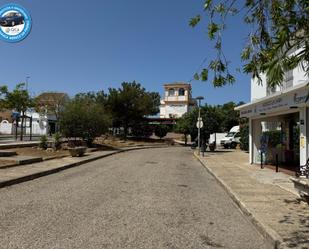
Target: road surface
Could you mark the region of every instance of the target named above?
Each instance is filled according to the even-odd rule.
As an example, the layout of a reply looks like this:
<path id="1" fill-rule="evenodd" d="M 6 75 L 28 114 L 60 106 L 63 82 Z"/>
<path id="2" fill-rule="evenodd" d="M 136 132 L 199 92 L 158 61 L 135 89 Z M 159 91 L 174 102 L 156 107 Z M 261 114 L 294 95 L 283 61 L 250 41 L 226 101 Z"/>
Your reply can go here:
<path id="1" fill-rule="evenodd" d="M 0 248 L 42 248 L 85 249 L 89 248 L 146 249 L 158 249 L 162 248 L 177 249 L 233 248 L 256 249 L 271 248 L 255 228 L 239 210 L 230 198 L 216 181 L 194 158 L 190 149 L 181 147 L 141 150 L 122 153 L 55 174 L 6 188 L 0 190 Z"/>

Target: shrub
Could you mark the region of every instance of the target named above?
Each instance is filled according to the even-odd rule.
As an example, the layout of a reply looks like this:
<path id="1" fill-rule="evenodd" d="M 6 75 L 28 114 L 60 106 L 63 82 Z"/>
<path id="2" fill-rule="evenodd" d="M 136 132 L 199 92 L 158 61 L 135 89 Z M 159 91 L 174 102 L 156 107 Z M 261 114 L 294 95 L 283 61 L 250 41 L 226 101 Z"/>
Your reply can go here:
<path id="1" fill-rule="evenodd" d="M 79 97 L 74 99 L 67 104 L 63 110 L 60 115 L 60 124 L 61 132 L 65 137 L 70 138 L 82 138 L 82 140 L 86 142 L 88 146 L 91 146 L 95 138 L 102 135 L 107 131 L 110 124 L 110 119 L 103 106 L 91 99 L 83 98 Z"/>
<path id="2" fill-rule="evenodd" d="M 60 149 L 61 145 L 61 135 L 59 133 L 55 133 L 54 136 L 54 146 L 56 150 Z"/>
<path id="3" fill-rule="evenodd" d="M 48 136 L 44 135 L 40 137 L 40 140 L 39 147 L 43 149 L 47 149 L 48 145 L 47 144 L 47 137 Z"/>
<path id="4" fill-rule="evenodd" d="M 249 149 L 249 127 L 248 123 L 245 124 L 240 127 L 240 145 L 242 150 L 248 151 Z"/>
<path id="5" fill-rule="evenodd" d="M 155 135 L 161 139 L 166 136 L 169 130 L 169 128 L 165 125 L 157 125 L 155 128 Z"/>
<path id="6" fill-rule="evenodd" d="M 136 123 L 131 129 L 131 134 L 136 137 L 141 137 L 145 138 L 150 137 L 153 133 L 153 128 L 149 125 L 145 123 Z"/>

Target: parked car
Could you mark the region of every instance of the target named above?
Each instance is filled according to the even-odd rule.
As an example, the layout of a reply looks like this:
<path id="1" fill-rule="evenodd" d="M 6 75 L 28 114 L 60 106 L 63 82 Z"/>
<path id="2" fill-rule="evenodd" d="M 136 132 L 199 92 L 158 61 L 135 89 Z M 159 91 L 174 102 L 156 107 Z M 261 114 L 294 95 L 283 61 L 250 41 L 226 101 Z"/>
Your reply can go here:
<path id="1" fill-rule="evenodd" d="M 11 12 L 2 17 L 0 17 L 0 26 L 8 27 L 12 27 L 16 25 L 19 25 L 24 23 L 24 16 L 17 12 Z"/>
<path id="2" fill-rule="evenodd" d="M 239 145 L 240 141 L 240 137 L 241 137 L 240 133 L 239 126 L 233 126 L 228 133 L 220 142 L 221 145 L 225 148 L 230 148 L 235 149 L 238 143 Z"/>

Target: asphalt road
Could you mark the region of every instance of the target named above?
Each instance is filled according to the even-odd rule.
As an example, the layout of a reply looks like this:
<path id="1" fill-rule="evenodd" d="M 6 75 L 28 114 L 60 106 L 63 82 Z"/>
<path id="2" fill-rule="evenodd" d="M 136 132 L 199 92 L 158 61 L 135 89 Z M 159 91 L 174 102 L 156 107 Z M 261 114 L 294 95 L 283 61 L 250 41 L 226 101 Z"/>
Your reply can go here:
<path id="1" fill-rule="evenodd" d="M 35 180 L 6 188 L 0 190 L 0 248 L 60 248 L 71 249 L 103 248 L 158 249 L 162 248 L 177 249 L 221 248 L 254 249 L 270 248 L 254 227 L 240 211 L 214 178 L 195 160 L 190 149 L 178 147 L 164 149 L 141 150 L 123 153 Z"/>

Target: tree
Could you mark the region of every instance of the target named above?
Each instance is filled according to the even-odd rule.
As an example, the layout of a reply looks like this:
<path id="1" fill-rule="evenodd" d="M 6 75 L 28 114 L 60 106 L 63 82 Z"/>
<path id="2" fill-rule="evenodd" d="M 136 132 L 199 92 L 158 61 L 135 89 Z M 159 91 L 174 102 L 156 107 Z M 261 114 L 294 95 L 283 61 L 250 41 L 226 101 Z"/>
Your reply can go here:
<path id="1" fill-rule="evenodd" d="M 157 125 L 155 128 L 155 135 L 161 139 L 166 136 L 169 130 L 168 126 L 164 125 Z"/>
<path id="2" fill-rule="evenodd" d="M 309 74 L 309 0 L 247 0 L 243 2 L 243 6 L 239 6 L 239 1 L 233 0 L 204 0 L 204 6 L 203 10 L 207 17 L 208 39 L 213 42 L 216 53 L 215 58 L 211 59 L 209 65 L 193 77 L 197 80 L 200 79 L 207 82 L 209 71 L 213 72 L 213 77 L 212 82 L 215 87 L 220 87 L 227 84 L 232 84 L 235 80 L 229 68 L 229 62 L 224 53 L 223 44 L 223 33 L 227 26 L 226 21 L 228 17 L 244 13 L 244 24 L 250 25 L 251 30 L 247 37 L 247 41 L 240 56 L 245 63 L 242 70 L 246 73 L 250 73 L 261 82 L 260 73 L 265 73 L 267 76 L 267 84 L 271 87 L 282 84 L 284 76 L 284 71 L 293 69 L 300 65 L 308 76 Z M 202 14 L 200 14 L 190 20 L 190 24 L 193 28 L 203 19 Z M 290 55 L 291 51 L 296 51 L 296 54 Z"/>
<path id="3" fill-rule="evenodd" d="M 185 141 L 185 145 L 187 145 L 187 136 L 190 135 L 191 135 L 191 140 L 194 140 L 195 136 L 195 127 L 194 127 L 196 120 L 193 120 L 195 117 L 196 116 L 191 114 L 193 113 L 185 113 L 183 116 L 176 121 L 176 125 L 174 129 L 175 132 L 179 133 L 184 134 Z"/>
<path id="4" fill-rule="evenodd" d="M 204 141 L 209 140 L 210 134 L 221 131 L 222 113 L 219 106 L 213 106 L 205 104 L 205 105 L 201 107 L 201 116 L 204 125 L 201 129 L 201 137 Z M 185 143 L 186 141 L 186 137 L 189 133 L 192 141 L 197 137 L 198 131 L 196 124 L 198 116 L 198 107 L 193 110 L 185 114 L 179 119 L 178 119 L 176 124 L 175 131 L 183 133 L 185 136 Z"/>
<path id="5" fill-rule="evenodd" d="M 134 81 L 132 82 L 126 82 L 122 83 L 121 88 L 116 89 L 114 88 L 109 88 L 109 94 L 107 100 L 107 105 L 109 110 L 111 110 L 113 121 L 113 126 L 117 127 L 123 127 L 124 131 L 124 137 L 127 137 L 129 127 L 138 123 L 142 121 L 145 116 L 157 114 L 159 110 L 160 100 L 160 95 L 155 92 L 148 92 L 139 84 Z"/>
<path id="6" fill-rule="evenodd" d="M 98 99 L 93 99 L 86 94 L 78 94 L 70 101 L 66 104 L 64 109 L 60 113 L 60 128 L 63 135 L 67 137 L 81 138 L 86 141 L 88 146 L 90 146 L 95 138 L 105 133 L 108 129 L 111 123 L 109 113 L 105 109 Z"/>
<path id="7" fill-rule="evenodd" d="M 236 104 L 233 102 L 228 102 L 220 106 L 218 106 L 222 115 L 222 121 L 220 127 L 221 127 L 221 131 L 224 132 L 228 131 L 234 126 L 239 125 L 239 111 L 235 111 L 234 109 L 238 106 L 243 104 L 243 102 L 238 102 L 240 103 Z"/>
<path id="8" fill-rule="evenodd" d="M 52 92 L 47 92 L 41 94 L 35 98 L 36 107 L 36 111 L 42 114 L 47 115 L 54 115 L 56 120 L 57 120 L 56 127 L 55 127 L 57 132 L 59 129 L 59 116 L 65 105 L 69 100 L 69 99 L 68 95 L 64 93 Z"/>
<path id="9" fill-rule="evenodd" d="M 27 89 L 25 89 L 25 83 L 19 83 L 21 84 L 17 84 L 15 88 L 10 92 L 7 87 L 8 86 L 4 86 L 0 87 L 0 92 L 1 100 L 0 104 L 2 109 L 10 109 L 14 110 L 19 113 L 20 113 L 21 117 L 21 140 L 23 140 L 23 131 L 24 125 L 25 113 L 28 109 L 29 108 L 34 107 L 34 101 L 32 97 L 30 95 Z M 17 119 L 16 121 L 16 125 L 18 123 Z"/>
<path id="10" fill-rule="evenodd" d="M 249 149 L 249 124 L 247 119 L 246 119 L 241 123 L 240 128 L 240 148 L 243 150 L 248 151 Z"/>
<path id="11" fill-rule="evenodd" d="M 201 138 L 205 141 L 207 141 L 212 133 L 221 132 L 222 114 L 219 106 L 213 106 L 205 104 L 201 109 L 201 116 L 204 124 L 202 129 L 201 130 Z"/>

